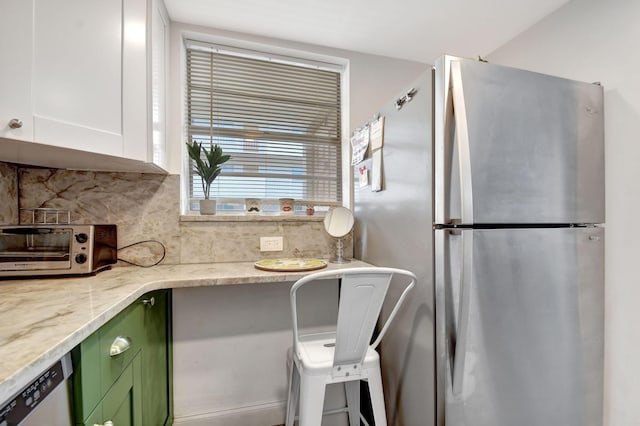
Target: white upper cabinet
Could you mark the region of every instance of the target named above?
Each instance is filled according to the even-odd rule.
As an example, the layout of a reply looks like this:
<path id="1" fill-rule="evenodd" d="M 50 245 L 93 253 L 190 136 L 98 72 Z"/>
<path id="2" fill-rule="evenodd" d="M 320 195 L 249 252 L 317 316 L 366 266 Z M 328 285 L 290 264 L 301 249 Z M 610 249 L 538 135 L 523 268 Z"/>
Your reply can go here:
<path id="1" fill-rule="evenodd" d="M 164 154 L 154 154 L 152 84 L 154 73 L 161 72 L 164 85 L 166 64 L 162 61 L 160 71 L 153 70 L 153 49 L 161 49 L 164 58 L 165 39 L 160 40 L 160 46 L 154 46 L 156 10 L 164 7 L 161 3 L 139 0 L 0 0 L 0 56 L 17 58 L 9 67 L 0 66 L 0 89 L 11 96 L 0 96 L 0 137 L 32 142 L 62 149 L 64 156 L 52 155 L 57 160 L 49 165 L 46 160 L 26 153 L 36 152 L 27 148 L 21 150 L 20 162 L 61 167 L 60 158 L 69 158 L 68 167 L 76 167 L 76 160 L 81 159 L 82 168 L 125 170 L 140 170 L 161 171 L 164 166 Z M 22 129 L 12 129 L 8 122 L 14 118 L 22 120 Z M 159 22 L 164 35 L 169 20 Z M 154 107 L 164 113 L 165 103 Z M 0 156 L 0 160 L 11 161 L 17 160 Z"/>
<path id="2" fill-rule="evenodd" d="M 32 66 L 32 33 L 28 30 L 32 25 L 33 6 L 30 1 L 18 0 L 0 0 L 0 137 L 29 141 L 33 140 L 33 121 L 31 99 L 31 79 L 29 73 Z"/>

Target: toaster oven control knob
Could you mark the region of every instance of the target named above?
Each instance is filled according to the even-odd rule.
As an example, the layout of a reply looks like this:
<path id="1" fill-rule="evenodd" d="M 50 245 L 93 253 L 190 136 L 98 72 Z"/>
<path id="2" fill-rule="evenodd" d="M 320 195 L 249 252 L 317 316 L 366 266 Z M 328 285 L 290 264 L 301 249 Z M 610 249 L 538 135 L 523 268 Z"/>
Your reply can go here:
<path id="1" fill-rule="evenodd" d="M 82 244 L 83 243 L 87 242 L 88 238 L 88 235 L 85 233 L 80 233 L 75 236 L 77 242 Z"/>
<path id="2" fill-rule="evenodd" d="M 75 259 L 76 263 L 81 264 L 85 263 L 87 260 L 87 256 L 84 254 L 82 253 L 75 255 Z"/>

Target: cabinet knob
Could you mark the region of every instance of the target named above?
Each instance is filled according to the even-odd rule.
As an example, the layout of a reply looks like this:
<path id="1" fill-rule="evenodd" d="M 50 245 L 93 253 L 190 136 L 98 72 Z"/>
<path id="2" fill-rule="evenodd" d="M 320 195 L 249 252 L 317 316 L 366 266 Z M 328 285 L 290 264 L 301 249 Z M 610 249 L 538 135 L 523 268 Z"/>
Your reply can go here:
<path id="1" fill-rule="evenodd" d="M 22 127 L 23 126 L 23 122 L 20 120 L 16 118 L 14 118 L 9 121 L 8 126 L 12 129 L 18 129 Z"/>
<path id="2" fill-rule="evenodd" d="M 102 424 L 95 424 L 92 426 L 114 426 L 114 423 L 110 420 L 107 421 Z"/>
<path id="3" fill-rule="evenodd" d="M 153 307 L 155 304 L 155 299 L 153 296 L 147 299 L 144 299 L 141 301 L 143 305 L 144 305 L 149 308 Z"/>
<path id="4" fill-rule="evenodd" d="M 117 336 L 114 340 L 110 348 L 110 357 L 113 357 L 119 355 L 124 352 L 130 349 L 131 344 L 131 340 L 129 337 L 121 336 Z"/>

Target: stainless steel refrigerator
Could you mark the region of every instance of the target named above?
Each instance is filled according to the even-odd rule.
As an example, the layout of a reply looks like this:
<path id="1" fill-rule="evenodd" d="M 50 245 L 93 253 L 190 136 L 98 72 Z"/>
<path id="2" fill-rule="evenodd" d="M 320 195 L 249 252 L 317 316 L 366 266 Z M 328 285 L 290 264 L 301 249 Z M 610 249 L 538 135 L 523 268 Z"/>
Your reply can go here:
<path id="1" fill-rule="evenodd" d="M 381 352 L 389 425 L 510 426 L 602 426 L 604 301 L 604 162 L 603 89 L 598 84 L 584 83 L 467 59 L 443 56 L 432 69 L 414 81 L 415 95 L 398 110 L 393 101 L 379 112 L 385 116 L 383 163 L 384 191 L 372 193 L 369 188 L 354 189 L 356 224 L 355 255 L 376 265 L 402 267 L 415 271 L 421 282 L 381 346 Z"/>

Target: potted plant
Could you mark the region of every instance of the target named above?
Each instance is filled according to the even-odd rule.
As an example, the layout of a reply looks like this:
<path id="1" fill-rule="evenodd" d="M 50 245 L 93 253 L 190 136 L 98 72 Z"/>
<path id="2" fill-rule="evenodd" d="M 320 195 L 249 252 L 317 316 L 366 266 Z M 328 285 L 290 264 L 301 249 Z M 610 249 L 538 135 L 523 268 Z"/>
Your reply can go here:
<path id="1" fill-rule="evenodd" d="M 218 144 L 213 144 L 209 150 L 200 143 L 192 140 L 192 143 L 186 142 L 189 156 L 193 161 L 194 171 L 197 175 L 201 177 L 202 183 L 202 187 L 204 194 L 204 200 L 200 200 L 200 214 L 216 214 L 216 200 L 209 199 L 211 185 L 221 172 L 221 165 L 229 160 L 232 156 L 223 154 L 222 148 Z"/>

